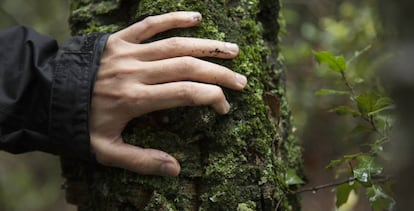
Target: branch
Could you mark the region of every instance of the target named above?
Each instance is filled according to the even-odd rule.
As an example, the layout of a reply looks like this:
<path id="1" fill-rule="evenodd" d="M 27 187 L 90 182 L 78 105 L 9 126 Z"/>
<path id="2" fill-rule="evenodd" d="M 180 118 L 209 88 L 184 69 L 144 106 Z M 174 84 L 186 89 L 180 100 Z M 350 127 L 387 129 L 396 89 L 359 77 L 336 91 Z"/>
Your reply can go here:
<path id="1" fill-rule="evenodd" d="M 354 177 L 349 177 L 351 178 L 346 179 L 336 182 L 330 183 L 303 189 L 287 193 L 290 194 L 295 194 L 307 192 L 316 192 L 319 190 L 337 186 L 355 181 L 358 179 Z M 371 177 L 371 180 L 376 182 L 379 183 L 383 183 L 388 181 L 391 180 L 391 176 L 385 175 L 376 175 Z"/>
<path id="2" fill-rule="evenodd" d="M 277 211 L 285 197 L 288 195 L 301 194 L 299 193 L 310 192 L 315 193 L 320 190 L 323 189 L 340 186 L 340 185 L 352 182 L 357 181 L 357 178 L 353 177 L 350 177 L 350 178 L 335 182 L 316 186 L 310 188 L 306 188 L 299 190 L 293 191 L 289 191 L 283 195 L 281 197 L 278 202 L 276 206 L 275 211 Z M 371 177 L 371 181 L 374 181 L 378 183 L 383 183 L 391 180 L 391 176 L 387 175 L 375 175 Z"/>
<path id="3" fill-rule="evenodd" d="M 355 181 L 357 179 L 354 177 L 353 177 L 340 181 L 332 183 L 325 184 L 308 188 L 303 189 L 292 192 L 289 194 L 295 194 L 307 192 L 317 192 L 319 190 L 328 188 L 333 187 L 335 187 L 344 184 Z"/>
<path id="4" fill-rule="evenodd" d="M 356 101 L 356 95 L 355 91 L 353 87 L 346 76 L 345 71 L 340 71 L 341 76 L 346 86 L 349 90 L 351 94 L 351 97 L 352 101 Z M 383 133 L 379 130 L 377 126 L 373 117 L 373 115 L 367 117 L 363 116 L 362 115 L 362 119 L 366 121 L 371 125 L 372 129 L 376 132 L 381 136 L 384 137 Z"/>
<path id="5" fill-rule="evenodd" d="M 356 95 L 354 89 L 349 82 L 345 74 L 345 71 L 340 71 L 341 76 L 344 81 L 345 84 L 351 93 L 351 97 L 353 101 L 354 100 L 356 99 Z"/>

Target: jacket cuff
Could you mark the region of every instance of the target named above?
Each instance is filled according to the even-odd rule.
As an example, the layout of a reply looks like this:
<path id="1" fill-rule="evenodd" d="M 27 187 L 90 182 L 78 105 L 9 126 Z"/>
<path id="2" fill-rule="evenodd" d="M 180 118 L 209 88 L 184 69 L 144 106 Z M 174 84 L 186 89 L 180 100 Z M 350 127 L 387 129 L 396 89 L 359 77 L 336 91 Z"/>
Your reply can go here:
<path id="1" fill-rule="evenodd" d="M 49 130 L 50 140 L 56 143 L 57 154 L 64 156 L 87 159 L 91 158 L 89 127 L 89 120 L 91 104 L 91 100 L 96 74 L 99 68 L 100 60 L 103 51 L 109 34 L 89 34 L 91 35 L 73 37 L 60 48 L 55 58 L 53 79 L 51 96 Z"/>

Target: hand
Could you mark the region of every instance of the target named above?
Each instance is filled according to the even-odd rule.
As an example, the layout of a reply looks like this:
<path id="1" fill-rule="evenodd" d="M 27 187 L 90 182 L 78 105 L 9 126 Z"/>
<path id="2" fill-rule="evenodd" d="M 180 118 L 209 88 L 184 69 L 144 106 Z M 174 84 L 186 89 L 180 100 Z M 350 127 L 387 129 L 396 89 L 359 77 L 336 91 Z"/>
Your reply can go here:
<path id="1" fill-rule="evenodd" d="M 246 77 L 236 73 L 222 66 L 195 58 L 193 57 L 214 57 L 228 59 L 233 58 L 237 55 L 239 50 L 236 44 L 206 39 L 175 37 L 144 44 L 139 44 L 158 33 L 174 28 L 183 28 L 195 26 L 201 21 L 201 15 L 196 12 L 174 12 L 162 15 L 149 17 L 133 25 L 110 36 L 105 47 L 93 92 L 90 124 L 91 146 L 98 162 L 105 165 L 124 168 L 141 174 L 164 175 L 175 176 L 179 174 L 180 166 L 176 159 L 167 153 L 154 149 L 145 149 L 124 143 L 120 134 L 128 122 L 134 118 L 153 111 L 183 106 L 209 105 L 221 114 L 227 113 L 230 107 L 221 88 L 215 84 L 238 90 L 243 89 L 247 82 Z"/>

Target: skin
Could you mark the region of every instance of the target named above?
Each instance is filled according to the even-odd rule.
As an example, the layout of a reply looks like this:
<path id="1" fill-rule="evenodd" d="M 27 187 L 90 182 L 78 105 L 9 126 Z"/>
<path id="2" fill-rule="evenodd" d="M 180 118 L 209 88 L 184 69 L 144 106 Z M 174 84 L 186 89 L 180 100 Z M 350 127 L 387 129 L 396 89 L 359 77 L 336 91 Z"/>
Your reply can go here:
<path id="1" fill-rule="evenodd" d="M 231 59 L 237 56 L 239 49 L 236 44 L 207 39 L 175 37 L 149 43 L 140 44 L 144 41 L 161 32 L 176 28 L 186 28 L 198 25 L 202 18 L 199 12 L 174 12 L 161 15 L 148 17 L 142 21 L 111 35 L 106 44 L 95 84 L 92 100 L 92 106 L 90 122 L 91 148 L 98 162 L 104 165 L 123 168 L 142 174 L 172 176 L 177 176 L 180 171 L 180 165 L 174 157 L 165 152 L 155 149 L 146 149 L 124 143 L 120 134 L 130 120 L 150 112 L 182 106 L 188 106 L 209 105 L 221 114 L 225 114 L 229 111 L 230 107 L 220 86 L 236 90 L 242 90 L 247 84 L 246 77 L 232 71 L 226 67 L 198 59 L 197 57 L 213 57 L 225 59 Z"/>

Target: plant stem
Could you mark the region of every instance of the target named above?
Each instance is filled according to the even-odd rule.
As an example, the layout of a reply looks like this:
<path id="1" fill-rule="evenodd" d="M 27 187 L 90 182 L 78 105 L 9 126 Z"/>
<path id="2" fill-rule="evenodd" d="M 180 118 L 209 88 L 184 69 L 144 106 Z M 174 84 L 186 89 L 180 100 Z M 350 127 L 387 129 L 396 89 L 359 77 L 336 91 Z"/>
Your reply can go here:
<path id="1" fill-rule="evenodd" d="M 331 188 L 329 187 L 334 187 L 351 182 L 355 181 L 358 179 L 354 177 L 350 177 L 350 178 L 342 180 L 337 182 L 329 183 L 321 185 L 303 189 L 291 192 L 288 194 L 295 194 L 307 192 L 316 192 L 322 189 Z M 386 175 L 375 175 L 377 176 L 372 176 L 371 180 L 378 182 L 378 183 L 382 183 L 390 180 L 391 178 L 390 176 Z"/>
<path id="2" fill-rule="evenodd" d="M 354 102 L 356 98 L 356 97 L 354 89 L 349 82 L 345 74 L 345 71 L 340 71 L 341 76 L 345 83 L 345 84 L 350 91 L 351 93 L 351 98 Z"/>

